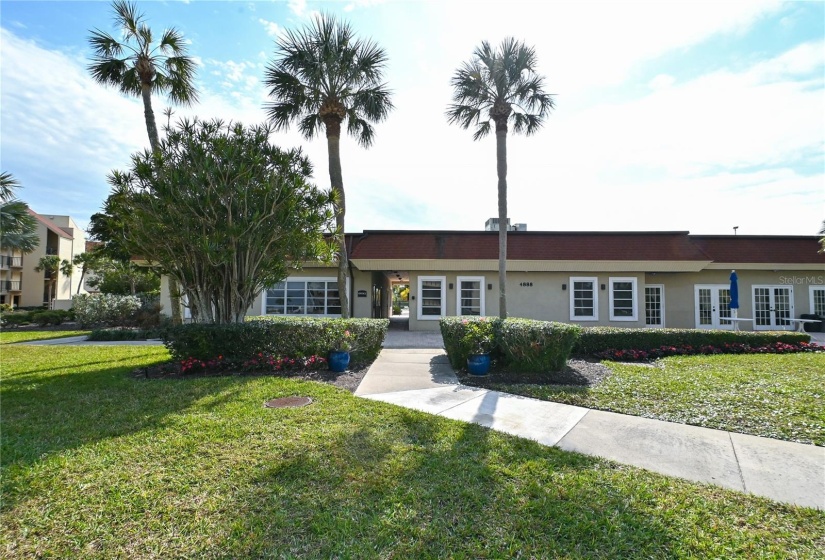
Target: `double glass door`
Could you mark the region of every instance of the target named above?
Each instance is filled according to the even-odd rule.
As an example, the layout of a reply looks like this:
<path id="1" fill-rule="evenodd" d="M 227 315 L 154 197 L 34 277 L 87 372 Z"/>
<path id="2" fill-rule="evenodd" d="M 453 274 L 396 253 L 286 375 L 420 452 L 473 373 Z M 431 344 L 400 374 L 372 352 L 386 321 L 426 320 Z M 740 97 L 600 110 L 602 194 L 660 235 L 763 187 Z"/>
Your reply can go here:
<path id="1" fill-rule="evenodd" d="M 787 320 L 793 317 L 793 295 L 791 286 L 753 286 L 754 324 L 756 330 L 787 330 L 792 328 L 792 323 Z"/>

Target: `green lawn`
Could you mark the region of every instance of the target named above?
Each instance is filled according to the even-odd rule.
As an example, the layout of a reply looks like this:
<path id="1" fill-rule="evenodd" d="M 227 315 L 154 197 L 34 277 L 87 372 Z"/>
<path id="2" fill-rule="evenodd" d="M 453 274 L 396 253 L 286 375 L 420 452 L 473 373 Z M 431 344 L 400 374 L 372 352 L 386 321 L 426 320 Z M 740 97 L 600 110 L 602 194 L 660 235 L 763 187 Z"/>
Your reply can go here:
<path id="1" fill-rule="evenodd" d="M 92 331 L 86 330 L 46 331 L 13 331 L 4 330 L 0 332 L 0 344 L 9 344 L 28 341 L 43 340 L 75 336 L 88 335 Z"/>
<path id="2" fill-rule="evenodd" d="M 670 478 L 541 445 L 481 428 L 357 397 L 328 385 L 268 377 L 238 377 L 139 381 L 129 376 L 131 369 L 168 359 L 163 347 L 42 347 L 39 351 L 13 346 L 2 349 L 2 499 L 0 543 L 3 558 L 512 558 L 788 558 L 818 558 L 825 552 L 825 513 Z M 316 401 L 304 409 L 264 410 L 264 400 L 287 395 L 309 395 Z"/>
<path id="3" fill-rule="evenodd" d="M 779 439 L 825 446 L 825 353 L 807 354 L 728 355 L 672 357 L 661 360 L 653 366 L 606 362 L 614 372 L 601 383 L 590 389 L 556 385 L 498 384 L 493 377 L 475 383 L 500 391 L 586 407 Z"/>

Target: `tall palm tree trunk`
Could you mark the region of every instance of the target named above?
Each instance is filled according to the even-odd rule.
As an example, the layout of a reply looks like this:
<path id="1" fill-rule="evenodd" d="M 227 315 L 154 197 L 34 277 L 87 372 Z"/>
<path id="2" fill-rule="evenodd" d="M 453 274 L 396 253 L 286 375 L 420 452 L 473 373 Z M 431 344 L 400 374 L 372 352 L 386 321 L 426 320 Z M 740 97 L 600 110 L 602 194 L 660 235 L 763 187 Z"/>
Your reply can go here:
<path id="1" fill-rule="evenodd" d="M 345 213 L 346 207 L 340 156 L 340 128 L 341 122 L 334 119 L 325 119 L 327 136 L 329 163 L 329 173 L 332 187 L 337 196 L 336 219 L 336 225 L 340 234 L 338 254 L 338 288 L 341 306 L 341 318 L 350 318 L 349 300 L 346 281 L 348 276 L 348 258 L 345 235 Z"/>
<path id="2" fill-rule="evenodd" d="M 503 319 L 507 318 L 506 293 L 506 276 L 507 242 L 508 227 L 507 222 L 507 183 L 506 179 L 507 171 L 506 139 L 507 133 L 506 120 L 503 125 L 497 122 L 496 129 L 497 153 L 498 193 L 499 229 L 499 317 Z"/>
<path id="3" fill-rule="evenodd" d="M 151 102 L 151 83 L 143 82 L 141 86 L 141 91 L 144 107 L 145 121 L 151 147 L 153 152 L 159 151 L 159 136 L 155 118 Z M 177 325 L 182 324 L 180 289 L 179 285 L 175 279 L 170 276 L 169 280 L 170 284 L 170 301 L 172 324 Z M 134 296 L 134 287 L 131 292 Z"/>
<path id="4" fill-rule="evenodd" d="M 142 97 L 144 108 L 145 120 L 151 147 L 153 152 L 159 150 L 159 137 L 156 123 L 151 101 L 151 84 L 143 82 L 141 88 Z"/>

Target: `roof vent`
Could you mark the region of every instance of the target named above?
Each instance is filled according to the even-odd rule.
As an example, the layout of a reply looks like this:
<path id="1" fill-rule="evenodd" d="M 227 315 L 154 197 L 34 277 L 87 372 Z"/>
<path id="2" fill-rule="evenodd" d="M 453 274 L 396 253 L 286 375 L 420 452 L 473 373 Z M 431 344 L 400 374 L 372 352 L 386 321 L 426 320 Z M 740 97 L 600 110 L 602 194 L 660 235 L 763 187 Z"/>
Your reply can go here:
<path id="1" fill-rule="evenodd" d="M 499 231 L 499 218 L 489 218 L 485 223 L 485 231 Z M 510 220 L 508 217 L 507 223 L 508 231 L 510 228 Z"/>

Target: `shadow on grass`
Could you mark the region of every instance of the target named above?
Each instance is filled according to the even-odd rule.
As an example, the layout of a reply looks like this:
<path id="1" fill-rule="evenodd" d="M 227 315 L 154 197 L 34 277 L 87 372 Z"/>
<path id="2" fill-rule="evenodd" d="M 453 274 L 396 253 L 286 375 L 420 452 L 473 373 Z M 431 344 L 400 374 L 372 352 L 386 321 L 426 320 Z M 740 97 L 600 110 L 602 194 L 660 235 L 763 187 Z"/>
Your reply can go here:
<path id="1" fill-rule="evenodd" d="M 669 535 L 658 520 L 636 512 L 627 502 L 625 492 L 604 484 L 593 484 L 600 478 L 599 470 L 610 469 L 605 462 L 545 447 L 526 440 L 511 438 L 472 424 L 445 421 L 425 414 L 402 410 L 383 419 L 391 426 L 389 432 L 361 425 L 332 437 L 321 449 L 292 449 L 288 459 L 273 465 L 260 465 L 245 491 L 241 491 L 232 501 L 244 514 L 232 536 L 217 547 L 234 555 L 250 557 L 280 557 L 286 555 L 317 558 L 350 557 L 439 558 L 592 556 L 597 557 L 668 557 Z"/>
<path id="2" fill-rule="evenodd" d="M 13 507 L 16 495 L 27 492 L 19 477 L 27 477 L 26 467 L 61 452 L 146 430 L 162 429 L 169 415 L 186 410 L 195 402 L 211 396 L 225 402 L 241 389 L 245 382 L 244 378 L 214 378 L 207 380 L 170 381 L 134 379 L 131 374 L 135 367 L 162 363 L 169 358 L 150 351 L 138 351 L 108 360 L 83 361 L 84 352 L 67 348 L 43 350 L 44 361 L 59 362 L 58 366 L 27 369 L 23 371 L 4 372 L 2 386 L 3 434 L 0 443 L 0 459 L 5 472 L 2 483 L 4 509 Z"/>

